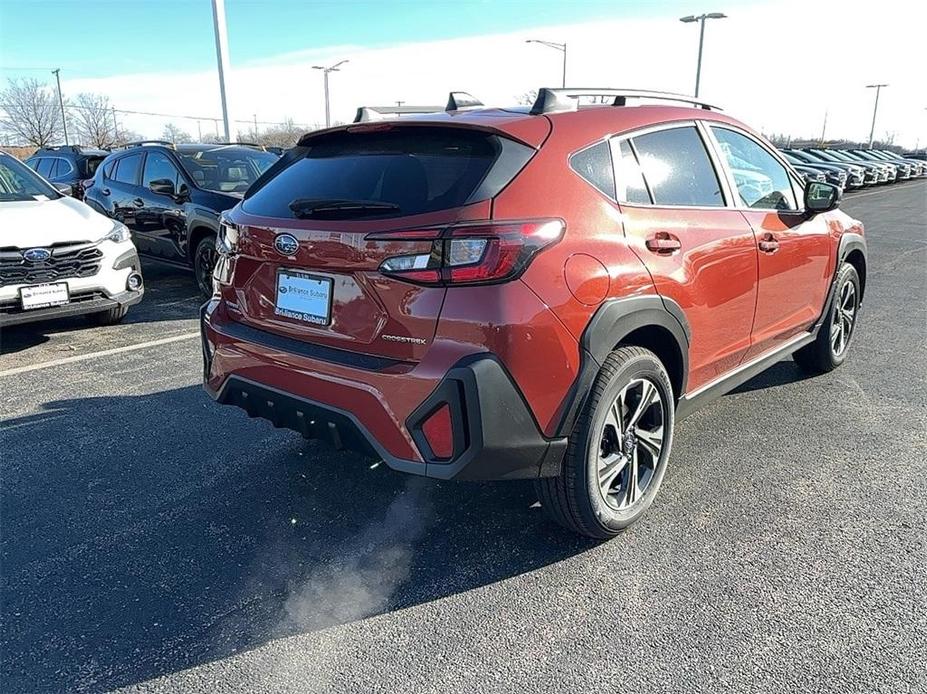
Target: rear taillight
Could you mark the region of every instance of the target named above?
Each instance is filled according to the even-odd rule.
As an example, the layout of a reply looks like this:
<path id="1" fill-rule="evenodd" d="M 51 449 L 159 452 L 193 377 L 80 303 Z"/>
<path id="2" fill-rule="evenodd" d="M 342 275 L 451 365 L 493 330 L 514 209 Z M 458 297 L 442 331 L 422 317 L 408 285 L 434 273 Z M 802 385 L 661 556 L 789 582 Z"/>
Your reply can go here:
<path id="1" fill-rule="evenodd" d="M 453 425 L 449 405 L 445 402 L 438 409 L 431 413 L 421 425 L 421 430 L 425 437 L 434 457 L 441 459 L 450 459 L 454 453 Z"/>
<path id="2" fill-rule="evenodd" d="M 512 279 L 520 275 L 538 252 L 560 240 L 565 230 L 564 221 L 557 219 L 466 223 L 442 227 L 370 233 L 364 238 L 374 241 L 432 241 L 429 251 L 390 257 L 382 262 L 379 269 L 384 274 L 415 283 L 432 285 L 496 283 Z"/>

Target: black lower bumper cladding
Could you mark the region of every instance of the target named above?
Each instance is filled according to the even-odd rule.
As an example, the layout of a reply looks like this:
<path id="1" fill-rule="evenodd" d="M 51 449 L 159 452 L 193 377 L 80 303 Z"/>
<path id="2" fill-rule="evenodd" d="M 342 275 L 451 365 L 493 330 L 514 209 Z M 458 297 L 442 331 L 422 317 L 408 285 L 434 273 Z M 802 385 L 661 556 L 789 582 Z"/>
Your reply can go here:
<path id="1" fill-rule="evenodd" d="M 352 450 L 366 456 L 383 460 L 393 469 L 440 479 L 496 480 L 533 478 L 558 474 L 566 446 L 566 438 L 547 439 L 541 433 L 520 393 L 499 361 L 491 355 L 482 355 L 457 364 L 429 397 L 409 418 L 407 426 L 424 457 L 424 462 L 400 459 L 390 455 L 353 414 L 233 375 L 228 377 L 218 393 L 210 393 L 218 402 L 238 406 L 251 416 L 266 419 L 275 426 L 297 431 L 307 438 L 326 441 L 338 449 Z M 448 461 L 429 457 L 430 449 L 419 427 L 427 416 L 446 403 L 450 407 L 454 426 L 454 454 Z M 204 359 L 208 377 L 211 354 L 204 335 Z"/>
<path id="2" fill-rule="evenodd" d="M 128 291 L 109 297 L 101 291 L 93 292 L 72 296 L 69 303 L 40 309 L 24 310 L 18 304 L 12 304 L 0 307 L 0 327 L 7 327 L 20 324 L 96 313 L 116 308 L 120 306 L 131 306 L 140 302 L 143 296 L 143 290 Z"/>

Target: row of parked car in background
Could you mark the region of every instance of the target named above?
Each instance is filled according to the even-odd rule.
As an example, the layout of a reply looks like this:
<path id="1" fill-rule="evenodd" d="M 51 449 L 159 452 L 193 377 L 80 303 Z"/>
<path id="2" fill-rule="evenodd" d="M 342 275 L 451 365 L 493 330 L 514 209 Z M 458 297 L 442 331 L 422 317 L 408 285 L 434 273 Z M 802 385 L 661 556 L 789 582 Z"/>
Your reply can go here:
<path id="1" fill-rule="evenodd" d="M 72 145 L 40 148 L 24 162 L 39 176 L 26 175 L 21 163 L 6 155 L 0 162 L 0 202 L 19 202 L 0 209 L 4 227 L 16 226 L 0 248 L 0 326 L 84 312 L 100 323 L 120 321 L 130 304 L 140 300 L 144 288 L 137 254 L 193 270 L 198 289 L 207 298 L 212 292 L 221 214 L 237 205 L 254 182 L 284 154 L 284 150 L 247 143 L 211 144 L 176 144 L 159 139 L 129 143 L 113 151 Z M 845 190 L 927 176 L 927 162 L 880 149 L 826 149 L 825 148 L 780 149 L 783 158 L 807 181 L 827 182 Z M 760 191 L 772 184 L 745 162 L 734 169 L 734 176 Z M 368 107 L 358 110 L 360 120 L 367 120 L 369 112 L 392 114 L 402 109 Z M 111 275 L 113 287 L 102 292 L 92 278 L 99 273 Z M 99 265 L 118 247 L 120 253 L 112 268 Z M 61 199 L 63 195 L 84 202 L 82 206 Z"/>
<path id="2" fill-rule="evenodd" d="M 889 150 L 873 149 L 832 149 L 816 148 L 794 149 L 789 148 L 780 150 L 783 156 L 803 177 L 805 181 L 825 181 L 838 186 L 841 190 L 856 189 L 872 185 L 900 182 L 927 175 L 927 161 L 921 160 L 900 155 Z"/>

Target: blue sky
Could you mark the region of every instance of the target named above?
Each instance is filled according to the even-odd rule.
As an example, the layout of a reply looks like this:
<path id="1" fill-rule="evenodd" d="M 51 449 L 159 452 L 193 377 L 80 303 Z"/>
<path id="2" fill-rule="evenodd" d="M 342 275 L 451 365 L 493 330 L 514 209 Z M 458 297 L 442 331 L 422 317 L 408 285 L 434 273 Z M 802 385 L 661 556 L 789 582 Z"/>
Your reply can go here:
<path id="1" fill-rule="evenodd" d="M 397 43 L 499 33 L 528 27 L 660 14 L 698 12 L 705 2 L 620 0 L 388 0 L 366 1 L 226 0 L 230 52 L 234 65 L 283 53 L 342 45 L 382 46 Z M 0 0 L 0 77 L 32 76 L 32 72 L 9 68 L 62 68 L 62 78 L 99 77 L 124 72 L 139 72 L 210 68 L 215 63 L 210 0 Z M 723 0 L 726 8 L 750 3 L 746 0 Z"/>
<path id="2" fill-rule="evenodd" d="M 362 1 L 226 0 L 231 69 L 227 82 L 232 126 L 245 136 L 254 118 L 264 125 L 291 119 L 298 127 L 313 128 L 324 122 L 322 77 L 313 64 L 350 60 L 332 80 L 331 108 L 334 121 L 351 120 L 358 105 L 405 103 L 442 104 L 449 90 L 468 90 L 488 104 L 511 105 L 532 89 L 560 84 L 562 57 L 551 49 L 524 43 L 529 38 L 569 43 L 567 82 L 575 86 L 635 87 L 689 93 L 693 87 L 698 40 L 698 25 L 678 23 L 679 16 L 710 11 L 726 12 L 729 18 L 708 24 L 702 75 L 702 96 L 762 132 L 807 137 L 820 134 L 826 112 L 828 137 L 868 138 L 873 96 L 866 83 L 888 82 L 880 100 L 877 137 L 895 137 L 908 147 L 927 141 L 921 47 L 915 39 L 896 39 L 899 28 L 927 24 L 927 2 L 883 0 L 876 4 L 828 0 L 395 0 Z M 120 126 L 149 137 L 158 137 L 168 123 L 194 134 L 211 130 L 221 115 L 210 0 L 0 0 L 0 86 L 6 78 L 33 77 L 53 85 L 50 69 L 59 67 L 66 100 L 84 92 L 105 95 L 119 111 Z M 848 41 L 821 42 L 824 35 L 841 36 Z"/>

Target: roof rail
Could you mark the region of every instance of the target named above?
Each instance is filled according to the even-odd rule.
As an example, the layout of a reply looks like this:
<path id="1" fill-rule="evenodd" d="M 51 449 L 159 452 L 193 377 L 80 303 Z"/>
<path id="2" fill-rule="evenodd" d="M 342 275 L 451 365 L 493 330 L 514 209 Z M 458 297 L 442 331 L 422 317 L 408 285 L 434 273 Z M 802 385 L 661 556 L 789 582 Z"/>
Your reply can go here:
<path id="1" fill-rule="evenodd" d="M 163 140 L 139 140 L 141 141 L 136 141 L 124 143 L 122 146 L 125 149 L 132 147 L 147 145 L 161 145 L 165 146 L 174 147 L 175 143 L 169 141 Z"/>
<path id="2" fill-rule="evenodd" d="M 440 106 L 365 106 L 358 108 L 353 123 L 359 123 L 380 120 L 391 116 L 416 115 L 441 112 L 445 109 Z"/>
<path id="3" fill-rule="evenodd" d="M 570 111 L 577 110 L 579 97 L 587 96 L 600 97 L 614 97 L 613 106 L 625 106 L 627 99 L 649 99 L 673 101 L 691 104 L 706 110 L 722 110 L 718 107 L 695 97 L 667 92 L 647 90 L 579 88 L 541 88 L 536 100 L 530 111 L 532 115 Z"/>
<path id="4" fill-rule="evenodd" d="M 230 145 L 257 148 L 263 151 L 266 151 L 266 147 L 261 144 L 249 142 L 233 141 L 235 142 L 212 143 L 208 143 L 217 146 L 226 146 Z"/>
<path id="5" fill-rule="evenodd" d="M 80 153 L 82 151 L 82 147 L 79 145 L 52 145 L 48 146 L 45 146 L 40 149 L 48 151 L 60 151 L 67 150 L 72 151 L 76 153 Z"/>
<path id="6" fill-rule="evenodd" d="M 480 107 L 485 104 L 466 92 L 450 92 L 447 104 L 445 111 L 454 111 L 464 109 Z"/>

